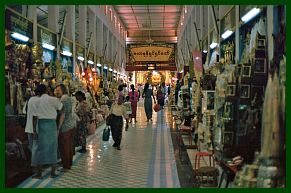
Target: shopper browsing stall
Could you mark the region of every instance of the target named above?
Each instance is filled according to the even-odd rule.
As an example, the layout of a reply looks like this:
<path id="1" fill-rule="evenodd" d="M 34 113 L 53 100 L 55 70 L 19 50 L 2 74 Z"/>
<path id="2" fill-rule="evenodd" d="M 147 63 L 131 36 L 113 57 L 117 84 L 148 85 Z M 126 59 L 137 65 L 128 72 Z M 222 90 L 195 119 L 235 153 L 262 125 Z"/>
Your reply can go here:
<path id="1" fill-rule="evenodd" d="M 57 136 L 58 130 L 62 125 L 63 118 L 60 118 L 58 124 L 56 120 L 57 118 L 57 111 L 60 111 L 61 117 L 63 116 L 63 105 L 60 100 L 54 97 L 49 96 L 47 93 L 47 89 L 45 85 L 41 84 L 37 87 L 40 97 L 37 101 L 35 106 L 37 107 L 35 113 L 33 117 L 33 126 L 34 140 L 32 158 L 32 166 L 37 166 L 37 174 L 33 177 L 38 179 L 42 178 L 42 165 L 51 165 L 51 177 L 53 178 L 57 177 L 55 172 L 57 160 L 57 151 L 58 147 Z"/>
<path id="2" fill-rule="evenodd" d="M 81 146 L 82 148 L 77 152 L 84 153 L 86 152 L 86 145 L 87 127 L 90 120 L 89 113 L 90 111 L 88 103 L 86 102 L 86 98 L 84 93 L 80 91 L 79 91 L 77 92 L 76 92 L 75 96 L 79 103 L 77 107 L 77 114 L 79 118 L 79 120 L 77 124 L 77 133 L 75 137 L 76 137 L 76 146 Z"/>
<path id="3" fill-rule="evenodd" d="M 68 96 L 68 93 L 66 88 L 65 85 L 61 84 L 55 88 L 56 97 L 60 99 L 63 104 L 64 108 L 64 120 L 62 126 L 60 127 L 59 134 L 59 144 L 60 158 L 61 156 L 64 171 L 71 169 L 73 156 L 73 151 L 72 147 L 73 143 L 73 129 L 75 124 L 74 122 L 72 110 L 72 106 L 73 102 L 71 97 Z"/>

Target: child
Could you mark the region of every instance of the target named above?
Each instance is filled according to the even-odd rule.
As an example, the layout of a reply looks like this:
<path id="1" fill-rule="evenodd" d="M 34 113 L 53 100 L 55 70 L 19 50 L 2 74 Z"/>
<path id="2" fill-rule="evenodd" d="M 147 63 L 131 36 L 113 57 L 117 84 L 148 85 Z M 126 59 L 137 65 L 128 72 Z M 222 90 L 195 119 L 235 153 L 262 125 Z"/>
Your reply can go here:
<path id="1" fill-rule="evenodd" d="M 128 116 L 132 114 L 132 112 L 130 98 L 128 95 L 125 100 L 124 105 L 126 108 L 126 113 Z M 126 128 L 125 128 L 127 132 L 129 126 L 128 122 L 130 121 L 127 119 L 126 120 Z"/>

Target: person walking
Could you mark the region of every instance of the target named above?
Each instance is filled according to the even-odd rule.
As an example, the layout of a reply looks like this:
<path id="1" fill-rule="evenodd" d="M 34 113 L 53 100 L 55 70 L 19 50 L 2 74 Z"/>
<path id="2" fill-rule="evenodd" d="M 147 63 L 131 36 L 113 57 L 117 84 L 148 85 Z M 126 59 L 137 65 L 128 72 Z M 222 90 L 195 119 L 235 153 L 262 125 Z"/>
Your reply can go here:
<path id="1" fill-rule="evenodd" d="M 64 114 L 63 111 L 63 105 L 60 100 L 54 97 L 49 96 L 47 93 L 47 89 L 45 85 L 41 84 L 37 86 L 37 89 L 40 97 L 37 101 L 35 105 L 36 109 L 35 113 L 33 116 L 33 133 L 34 137 L 32 159 L 32 166 L 36 166 L 37 170 L 37 174 L 33 176 L 33 178 L 42 179 L 42 165 L 51 165 L 51 172 L 50 177 L 53 178 L 57 177 L 56 173 L 56 169 L 58 146 L 57 138 L 58 134 L 58 129 L 62 126 Z M 57 111 L 61 112 L 60 113 L 60 118 L 57 125 Z"/>
<path id="2" fill-rule="evenodd" d="M 72 150 L 73 142 L 73 134 L 74 124 L 75 126 L 72 109 L 73 102 L 72 98 L 68 96 L 68 93 L 66 88 L 64 84 L 61 84 L 56 87 L 55 92 L 57 98 L 59 98 L 62 103 L 64 107 L 64 120 L 62 126 L 60 127 L 59 134 L 59 141 L 58 141 L 61 160 L 62 160 L 63 170 L 65 172 L 71 169 L 73 158 L 73 148 Z"/>
<path id="3" fill-rule="evenodd" d="M 155 104 L 156 102 L 156 100 L 153 94 L 153 93 L 152 89 L 149 89 L 149 83 L 146 83 L 144 87 L 143 96 L 142 94 L 143 98 L 145 98 L 144 102 L 144 106 L 147 119 L 147 121 L 148 123 L 150 119 L 152 122 L 152 110 L 153 112 L 152 105 L 152 97 L 154 101 Z"/>
<path id="4" fill-rule="evenodd" d="M 76 144 L 77 148 L 79 146 L 83 147 L 77 152 L 82 153 L 86 153 L 86 139 L 88 131 L 88 124 L 90 120 L 89 113 L 90 111 L 88 103 L 86 102 L 86 98 L 84 93 L 80 91 L 79 91 L 75 93 L 75 96 L 78 102 L 78 104 L 76 112 L 79 119 L 78 123 L 77 124 L 77 132 L 75 136 L 76 137 L 75 142 L 76 140 Z"/>
<path id="5" fill-rule="evenodd" d="M 109 124 L 111 128 L 112 136 L 112 137 L 114 141 L 113 147 L 115 147 L 118 149 L 116 150 L 121 150 L 121 146 L 120 148 L 122 136 L 123 121 L 123 117 L 126 119 L 128 119 L 127 110 L 125 106 L 123 105 L 124 101 L 124 97 L 121 95 L 120 95 L 117 102 L 113 104 L 111 110 L 110 109 L 111 118 Z"/>
<path id="6" fill-rule="evenodd" d="M 131 87 L 131 91 L 129 93 L 130 100 L 131 104 L 132 114 L 130 115 L 130 119 L 135 120 L 135 122 L 137 122 L 136 117 L 137 107 L 137 103 L 139 99 L 138 95 L 139 97 L 139 95 L 137 91 L 135 91 L 135 88 L 133 84 L 131 84 L 130 89 Z"/>
<path id="7" fill-rule="evenodd" d="M 164 99 L 161 86 L 157 86 L 157 94 L 156 95 L 158 103 L 159 104 L 161 109 L 163 108 L 163 103 Z"/>
<path id="8" fill-rule="evenodd" d="M 181 86 L 179 82 L 179 80 L 177 80 L 175 91 L 175 102 L 176 106 L 178 102 L 178 97 Z"/>

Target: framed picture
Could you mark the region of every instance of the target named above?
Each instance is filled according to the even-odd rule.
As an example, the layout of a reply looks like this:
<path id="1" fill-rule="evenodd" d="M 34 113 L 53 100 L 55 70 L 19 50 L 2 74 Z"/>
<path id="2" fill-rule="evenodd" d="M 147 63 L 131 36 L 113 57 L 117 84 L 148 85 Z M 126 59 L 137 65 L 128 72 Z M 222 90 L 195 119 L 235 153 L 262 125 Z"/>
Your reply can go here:
<path id="1" fill-rule="evenodd" d="M 265 43 L 265 39 L 258 39 L 257 42 L 258 46 L 257 44 L 258 48 L 263 49 L 264 49 L 266 44 Z"/>
<path id="2" fill-rule="evenodd" d="M 235 96 L 236 89 L 236 85 L 233 84 L 229 84 L 227 87 L 227 96 Z"/>
<path id="3" fill-rule="evenodd" d="M 258 58 L 254 60 L 254 73 L 266 73 L 267 70 L 265 69 L 267 68 L 266 65 L 266 60 L 264 59 L 258 59 Z"/>
<path id="4" fill-rule="evenodd" d="M 243 66 L 242 77 L 250 77 L 251 75 L 251 66 Z"/>
<path id="5" fill-rule="evenodd" d="M 241 98 L 249 98 L 250 96 L 250 85 L 241 85 L 241 89 L 240 90 L 241 94 Z"/>
<path id="6" fill-rule="evenodd" d="M 231 131 L 225 131 L 223 136 L 224 136 L 223 140 L 224 144 L 224 146 L 229 147 L 231 147 L 233 144 L 233 139 L 234 135 L 233 137 L 234 133 Z"/>

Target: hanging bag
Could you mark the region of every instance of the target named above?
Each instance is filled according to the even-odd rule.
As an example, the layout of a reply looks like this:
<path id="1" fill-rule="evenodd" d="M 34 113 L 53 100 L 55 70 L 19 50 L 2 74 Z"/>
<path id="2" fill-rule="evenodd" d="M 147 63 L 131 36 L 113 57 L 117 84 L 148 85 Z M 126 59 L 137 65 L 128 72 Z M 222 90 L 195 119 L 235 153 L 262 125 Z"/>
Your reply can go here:
<path id="1" fill-rule="evenodd" d="M 107 127 L 105 127 L 104 131 L 103 129 L 103 133 L 102 140 L 105 141 L 109 141 L 110 131 L 110 129 L 108 125 Z"/>

